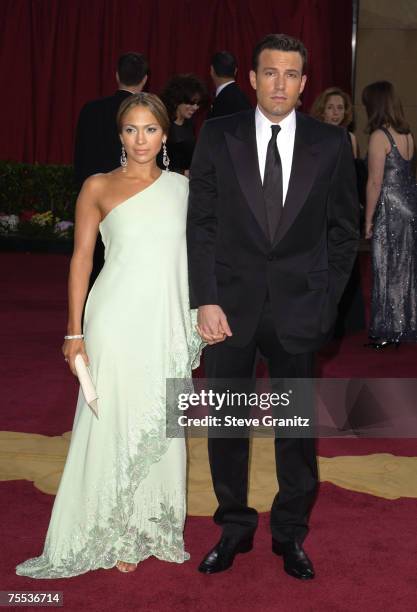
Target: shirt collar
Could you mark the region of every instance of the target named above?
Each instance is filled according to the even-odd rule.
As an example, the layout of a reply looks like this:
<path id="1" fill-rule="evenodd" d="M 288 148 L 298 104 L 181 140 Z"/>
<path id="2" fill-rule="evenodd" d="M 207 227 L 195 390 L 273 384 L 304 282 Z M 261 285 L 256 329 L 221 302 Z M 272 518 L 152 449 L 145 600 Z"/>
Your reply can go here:
<path id="1" fill-rule="evenodd" d="M 257 105 L 255 113 L 255 118 L 256 130 L 261 132 L 270 137 L 271 133 L 271 125 L 278 124 L 270 121 L 262 112 Z M 289 115 L 279 122 L 281 128 L 280 133 L 284 133 L 289 134 L 295 132 L 296 124 L 296 114 L 294 108 Z"/>
<path id="2" fill-rule="evenodd" d="M 217 97 L 222 90 L 230 84 L 236 82 L 233 80 L 231 80 L 226 83 L 224 83 L 218 87 L 217 87 L 215 96 Z"/>

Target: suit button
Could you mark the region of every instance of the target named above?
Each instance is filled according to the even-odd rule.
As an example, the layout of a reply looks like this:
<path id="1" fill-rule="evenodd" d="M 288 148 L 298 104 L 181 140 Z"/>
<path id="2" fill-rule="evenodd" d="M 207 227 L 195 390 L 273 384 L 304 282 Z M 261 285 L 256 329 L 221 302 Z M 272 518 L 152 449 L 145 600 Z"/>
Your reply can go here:
<path id="1" fill-rule="evenodd" d="M 274 259 L 274 255 L 272 254 L 268 254 L 267 259 L 269 261 L 273 261 Z"/>

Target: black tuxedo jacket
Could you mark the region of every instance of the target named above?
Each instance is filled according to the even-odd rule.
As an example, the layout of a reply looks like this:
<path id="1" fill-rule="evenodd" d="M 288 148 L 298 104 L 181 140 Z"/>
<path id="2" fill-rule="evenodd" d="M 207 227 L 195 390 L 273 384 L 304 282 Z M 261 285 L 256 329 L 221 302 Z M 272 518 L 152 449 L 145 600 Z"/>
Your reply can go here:
<path id="1" fill-rule="evenodd" d="M 74 172 L 77 183 L 80 188 L 85 179 L 94 174 L 111 171 L 120 165 L 121 145 L 116 124 L 116 118 L 121 102 L 129 96 L 130 92 L 123 90 L 118 90 L 114 95 L 89 102 L 83 107 L 80 113 L 76 130 L 74 161 Z"/>
<path id="2" fill-rule="evenodd" d="M 235 346 L 245 346 L 253 337 L 268 292 L 272 307 L 275 328 L 282 346 L 291 354 L 315 351 L 329 338 L 337 313 L 337 306 L 349 277 L 357 250 L 359 234 L 359 208 L 351 147 L 344 130 L 315 120 L 300 113 L 296 114 L 296 130 L 291 175 L 283 212 L 272 244 L 268 236 L 266 214 L 257 154 L 254 110 L 208 121 L 203 126 L 194 154 L 191 171 L 187 238 L 188 242 L 191 307 L 217 303 L 224 310 L 234 335 L 227 342 Z"/>
<path id="3" fill-rule="evenodd" d="M 252 107 L 247 97 L 235 82 L 233 82 L 221 90 L 218 96 L 216 96 L 213 102 L 211 110 L 208 114 L 208 118 L 214 118 L 236 113 L 242 111 L 251 109 Z"/>

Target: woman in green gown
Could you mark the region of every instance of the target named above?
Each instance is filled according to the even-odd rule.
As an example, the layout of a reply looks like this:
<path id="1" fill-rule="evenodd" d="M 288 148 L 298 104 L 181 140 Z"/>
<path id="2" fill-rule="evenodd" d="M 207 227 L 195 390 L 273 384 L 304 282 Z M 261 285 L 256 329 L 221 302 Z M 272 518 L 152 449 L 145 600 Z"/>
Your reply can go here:
<path id="1" fill-rule="evenodd" d="M 81 336 L 82 313 L 87 292 L 95 241 L 99 230 L 105 246 L 105 264 L 90 293 L 85 307 L 84 338 L 66 338 L 62 353 L 75 374 L 74 357 L 80 352 L 89 366 L 98 397 L 98 419 L 90 410 L 80 390 L 68 456 L 53 509 L 42 555 L 17 565 L 16 574 L 37 578 L 54 578 L 78 575 L 94 569 L 116 567 L 121 571 L 133 571 L 138 563 L 152 555 L 162 560 L 181 563 L 189 557 L 184 549 L 183 530 L 185 515 L 186 460 L 184 438 L 166 438 L 166 378 L 191 378 L 191 368 L 197 366 L 202 345 L 195 328 L 196 314 L 189 306 L 185 227 L 187 210 L 188 180 L 179 174 L 162 171 L 156 166 L 156 156 L 166 141 L 169 121 L 164 105 L 155 95 L 142 93 L 128 97 L 119 109 L 118 124 L 122 146 L 121 167 L 107 174 L 94 175 L 85 181 L 77 202 L 74 252 L 70 266 L 68 336 Z"/>

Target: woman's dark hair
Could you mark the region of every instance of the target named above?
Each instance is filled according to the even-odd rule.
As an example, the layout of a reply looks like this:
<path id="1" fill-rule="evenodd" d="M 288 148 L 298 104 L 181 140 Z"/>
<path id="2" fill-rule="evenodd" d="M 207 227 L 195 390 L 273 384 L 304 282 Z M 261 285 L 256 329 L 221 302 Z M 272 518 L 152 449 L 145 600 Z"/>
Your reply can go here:
<path id="1" fill-rule="evenodd" d="M 305 74 L 307 69 L 307 51 L 303 43 L 299 40 L 293 37 L 283 34 L 269 34 L 262 39 L 254 48 L 252 56 L 252 69 L 256 72 L 258 67 L 259 57 L 262 51 L 266 49 L 269 50 L 276 50 L 290 52 L 297 52 L 301 55 L 302 61 L 302 74 Z"/>
<path id="2" fill-rule="evenodd" d="M 394 89 L 392 83 L 385 81 L 377 81 L 365 87 L 362 93 L 362 101 L 365 107 L 368 118 L 368 122 L 365 131 L 371 133 L 384 126 L 392 127 L 395 131 L 401 134 L 406 134 L 410 133 L 410 128 L 408 123 L 406 122 L 401 102 Z"/>
<path id="3" fill-rule="evenodd" d="M 171 121 L 176 120 L 176 111 L 178 106 L 183 103 L 190 104 L 196 103 L 201 106 L 205 105 L 208 98 L 206 86 L 202 80 L 197 76 L 193 74 L 179 74 L 172 77 L 165 86 L 160 96 L 167 108 Z"/>

